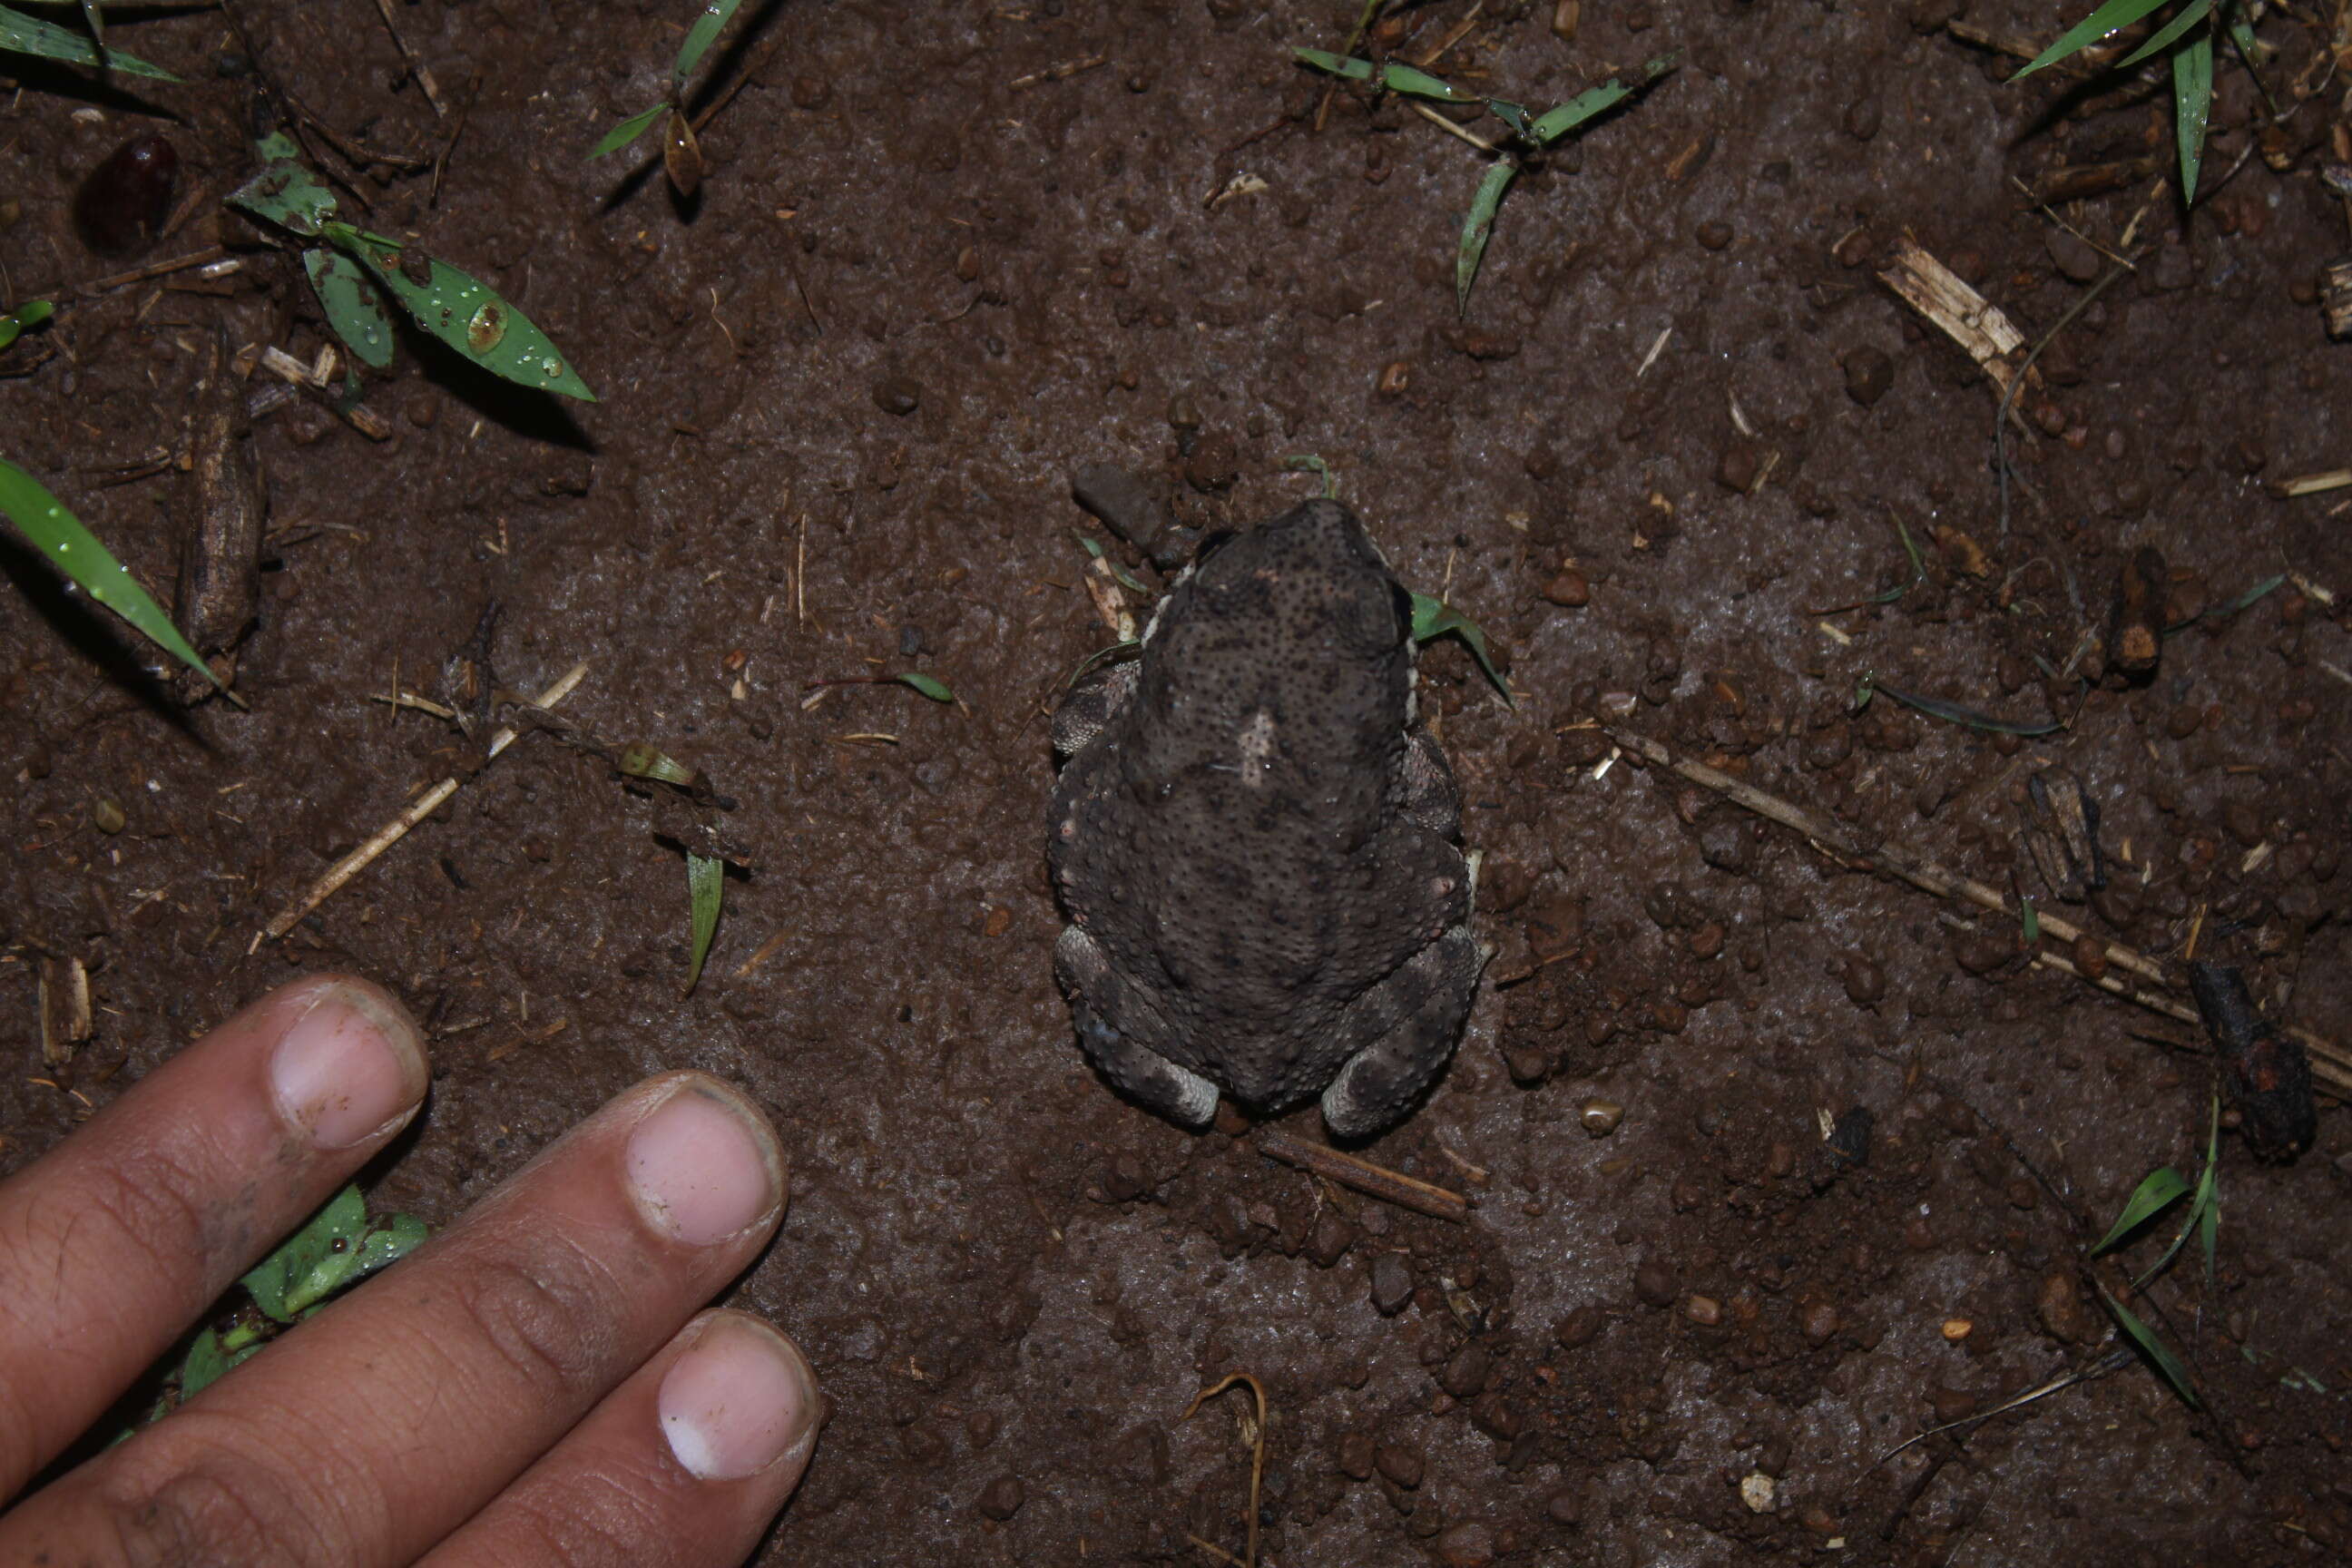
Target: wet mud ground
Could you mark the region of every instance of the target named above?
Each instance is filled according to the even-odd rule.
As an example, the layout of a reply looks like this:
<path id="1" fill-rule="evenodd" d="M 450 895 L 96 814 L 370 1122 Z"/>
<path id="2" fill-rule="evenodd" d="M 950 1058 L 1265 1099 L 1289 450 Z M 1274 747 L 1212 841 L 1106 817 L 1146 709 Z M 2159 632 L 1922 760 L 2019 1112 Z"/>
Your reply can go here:
<path id="1" fill-rule="evenodd" d="M 2017 63 L 1953 30 L 2047 37 L 2056 12 L 2021 0 L 1895 5 L 1587 0 L 1571 40 L 1551 7 L 1441 1 L 1403 11 L 1383 39 L 1407 58 L 1469 23 L 1437 68 L 1488 93 L 1546 105 L 1668 48 L 1683 62 L 1637 104 L 1563 147 L 1509 195 L 1465 321 L 1453 309 L 1453 247 L 1480 154 L 1396 103 L 1324 87 L 1285 61 L 1291 44 L 1339 47 L 1332 5 L 783 2 L 721 50 L 706 182 L 690 207 L 642 154 L 585 164 L 579 153 L 660 89 L 687 15 L 678 5 L 419 1 L 394 8 L 452 104 L 468 106 L 435 199 L 426 174 L 336 164 L 373 226 L 480 272 L 568 349 L 603 400 L 561 407 L 518 395 L 411 334 L 368 402 L 390 422 L 376 442 L 299 399 L 256 436 L 274 531 L 239 684 L 251 710 L 179 710 L 138 672 L 144 651 L 11 543 L 0 594 L 0 769 L 5 769 L 1 1170 L 264 988 L 320 965 L 370 973 L 431 1025 L 429 1119 L 374 1179 L 377 1200 L 445 1221 L 639 1075 L 692 1066 L 749 1089 L 783 1129 L 794 1199 L 780 1240 L 736 1296 L 808 1348 L 839 1409 L 761 1562 L 1210 1563 L 1241 1552 L 1250 1451 L 1230 1393 L 1180 1420 L 1199 1387 L 1239 1369 L 1262 1379 L 1272 1409 L 1262 1496 L 1266 1563 L 2340 1561 L 2352 1545 L 2347 1121 L 2324 1107 L 2317 1147 L 2284 1165 L 2223 1134 L 2219 1273 L 2210 1294 L 2193 1249 L 2142 1301 L 2208 1395 L 2189 1410 L 2143 1362 L 1956 1433 L 1888 1449 L 2094 1363 L 2112 1346 L 2081 1260 L 2142 1174 L 2170 1163 L 2194 1177 L 2214 1074 L 2195 1026 L 2028 963 L 2013 921 L 1844 867 L 1664 770 L 1612 756 L 1596 721 L 1710 761 L 1871 842 L 1895 838 L 2005 891 L 2020 886 L 2100 938 L 2243 965 L 2272 1016 L 2343 1041 L 2352 531 L 2328 494 L 2282 499 L 2275 482 L 2344 462 L 2352 349 L 2330 342 L 2315 302 L 2319 268 L 2352 247 L 2317 168 L 2343 154 L 2328 8 L 2273 9 L 2272 127 L 2242 69 L 2221 72 L 2207 191 L 2184 221 L 2165 169 L 2170 112 L 2155 78 L 2000 84 Z M 1076 1050 L 1051 973 L 1044 710 L 1106 633 L 1083 590 L 1076 466 L 1119 462 L 1165 484 L 1188 519 L 1246 523 L 1310 491 L 1291 454 L 1319 454 L 1411 584 L 1443 591 L 1508 650 L 1507 709 L 1453 643 L 1423 658 L 1425 688 L 1486 858 L 1478 921 L 1496 952 L 1458 1058 L 1425 1106 L 1367 1158 L 1475 1198 L 1450 1225 L 1318 1183 L 1253 1149 L 1238 1122 L 1187 1135 L 1116 1099 Z M 0 263 L 15 297 L 67 301 L 46 333 L 0 356 L 0 447 L 71 500 L 145 582 L 170 583 L 189 503 L 178 473 L 109 485 L 110 470 L 184 441 L 188 393 L 215 325 L 309 360 L 325 340 L 290 259 L 203 201 L 151 258 L 225 239 L 245 264 L 226 284 L 71 289 L 126 266 L 83 249 L 67 216 L 77 180 L 138 131 L 163 128 L 183 160 L 182 190 L 218 194 L 247 173 L 245 47 L 215 12 L 125 24 L 123 39 L 192 79 L 121 95 L 44 69 L 0 101 Z M 707 773 L 736 805 L 734 876 L 709 973 L 680 1000 L 687 929 L 678 816 L 602 760 L 530 735 L 278 943 L 260 924 L 470 747 L 448 727 L 370 700 L 443 678 L 488 603 L 500 605 L 495 669 L 534 691 L 584 659 L 562 717 L 608 745 L 644 740 Z M 447 138 L 371 5 L 242 6 L 263 68 L 347 141 L 431 159 Z M 2004 530 L 1991 464 L 1994 395 L 1875 278 L 1906 232 L 2038 339 L 2128 249 L 2137 270 L 2106 289 L 2046 350 L 2011 445 L 2019 480 Z M 2062 765 L 2102 808 L 2112 884 L 2089 905 L 2055 901 L 2018 839 L 2027 778 Z M 2168 619 L 2221 607 L 2167 639 L 2152 680 L 2105 678 L 2106 605 L 2130 551 L 2153 543 L 2168 563 Z M 46 949 L 90 965 L 96 1036 L 67 1068 L 39 1063 L 33 962 Z M 2067 728 L 2006 738 L 1899 707 L 1885 685 Z M 846 687 L 810 707 L 804 682 L 926 670 L 952 685 L 952 708 L 895 686 Z M 2020 190 L 2116 164 L 2132 177 L 2042 211 Z"/>

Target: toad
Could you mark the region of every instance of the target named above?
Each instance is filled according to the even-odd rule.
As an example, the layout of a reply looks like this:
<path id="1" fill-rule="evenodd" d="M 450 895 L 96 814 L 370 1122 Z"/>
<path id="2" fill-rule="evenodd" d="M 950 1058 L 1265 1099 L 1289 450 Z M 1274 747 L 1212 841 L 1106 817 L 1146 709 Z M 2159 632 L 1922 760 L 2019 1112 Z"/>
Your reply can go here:
<path id="1" fill-rule="evenodd" d="M 1081 681 L 1057 708 L 1052 737 L 1065 761 L 1052 800 L 1048 862 L 1066 919 L 1054 960 L 1085 1051 L 1115 1089 L 1186 1126 L 1209 1122 L 1222 1089 L 1257 1111 L 1276 1112 L 1316 1096 L 1334 1136 L 1364 1138 L 1401 1120 L 1452 1056 L 1485 960 L 1468 928 L 1474 879 L 1456 841 L 1460 808 L 1452 773 L 1435 742 L 1416 723 L 1411 599 L 1355 515 L 1328 499 L 1311 500 L 1245 533 L 1208 540 L 1150 617 L 1138 658 Z"/>

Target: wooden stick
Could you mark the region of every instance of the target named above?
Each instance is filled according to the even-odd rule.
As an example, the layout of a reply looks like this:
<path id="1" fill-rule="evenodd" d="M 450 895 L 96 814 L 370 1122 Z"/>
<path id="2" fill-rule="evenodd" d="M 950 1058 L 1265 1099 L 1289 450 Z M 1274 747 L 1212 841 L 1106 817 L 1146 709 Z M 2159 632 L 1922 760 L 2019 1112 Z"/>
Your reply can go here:
<path id="1" fill-rule="evenodd" d="M 1253 1145 L 1263 1155 L 1325 1177 L 1383 1201 L 1454 1223 L 1465 1223 L 1470 1201 L 1463 1194 L 1414 1179 L 1324 1145 L 1299 1139 L 1271 1128 L 1256 1132 Z"/>
<path id="2" fill-rule="evenodd" d="M 1206 1401 L 1239 1383 L 1246 1385 L 1255 1397 L 1256 1415 L 1246 1529 L 1245 1552 L 1241 1568 L 1257 1568 L 1260 1536 L 1261 1499 L 1268 1423 L 1268 1403 L 1264 1385 L 1256 1376 L 1244 1371 L 1228 1373 L 1217 1383 L 1198 1392 L 1178 1420 L 1189 1420 Z"/>
<path id="3" fill-rule="evenodd" d="M 330 868 L 306 891 L 272 919 L 249 944 L 248 954 L 257 950 L 263 940 L 281 940 L 310 912 L 426 818 L 456 792 L 463 781 L 454 775 L 439 782 L 383 827 Z M 533 707 L 550 710 L 565 699 L 585 676 L 588 666 L 584 661 L 573 667 L 533 701 Z M 488 758 L 495 758 L 518 738 L 519 731 L 511 726 L 496 731 L 488 746 Z"/>
<path id="4" fill-rule="evenodd" d="M 1696 762 L 1675 758 L 1664 746 L 1637 732 L 1603 723 L 1600 728 L 1620 747 L 1719 794 L 1759 815 L 1798 831 L 1832 858 L 1894 875 L 1939 897 L 1957 898 L 2021 923 L 2021 914 L 1996 889 L 1937 865 L 1917 851 L 1891 839 L 1874 850 L 1861 847 L 1838 826 Z M 2352 1089 L 2352 1053 L 2307 1029 L 2288 1026 L 2281 1032 L 2301 1043 L 2314 1058 L 2314 1069 L 2334 1085 Z M 2130 947 L 2109 941 L 2103 950 L 2109 964 L 2123 967 L 2168 991 L 2179 987 L 2159 963 Z M 2112 994 L 2186 1022 L 2200 1023 L 2196 1010 L 2172 999 L 2104 979 L 2093 983 Z M 2037 909 L 2039 928 L 2063 942 L 2078 942 L 2089 933 L 2063 918 Z M 2036 961 L 2079 974 L 2071 963 L 2047 952 L 2036 953 Z"/>
<path id="5" fill-rule="evenodd" d="M 223 246 L 214 245 L 186 255 L 154 263 L 79 285 L 76 291 L 84 297 L 92 297 L 117 289 L 172 273 L 220 261 L 228 256 Z"/>
<path id="6" fill-rule="evenodd" d="M 448 110 L 432 74 L 399 31 L 394 19 L 391 0 L 375 0 L 388 33 L 416 79 L 436 117 L 445 119 Z"/>

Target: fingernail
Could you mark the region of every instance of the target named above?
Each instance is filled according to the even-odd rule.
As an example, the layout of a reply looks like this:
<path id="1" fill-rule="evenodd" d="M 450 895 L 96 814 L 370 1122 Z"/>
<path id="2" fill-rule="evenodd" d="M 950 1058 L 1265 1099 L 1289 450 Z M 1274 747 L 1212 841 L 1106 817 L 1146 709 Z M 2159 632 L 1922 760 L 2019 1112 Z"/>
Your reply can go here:
<path id="1" fill-rule="evenodd" d="M 713 1082 L 688 1079 L 642 1119 L 628 1139 L 625 1156 L 628 1176 L 640 1207 L 656 1226 L 688 1245 L 707 1246 L 735 1236 L 765 1217 L 779 1203 L 782 1180 L 781 1154 L 764 1121 L 751 1108 Z"/>
<path id="2" fill-rule="evenodd" d="M 662 1429 L 678 1463 L 699 1479 L 736 1479 L 755 1474 L 783 1458 L 812 1434 L 824 1409 L 812 1372 L 798 1348 L 762 1323 L 733 1313 L 718 1315 L 663 1377 L 656 1402 Z"/>
<path id="3" fill-rule="evenodd" d="M 394 1129 L 414 1113 L 427 1087 L 428 1070 L 417 1032 L 402 1009 L 383 994 L 336 980 L 320 984 L 305 1007 L 274 1048 L 267 1067 L 270 1091 L 280 1120 L 311 1144 L 325 1151 L 348 1148 Z"/>

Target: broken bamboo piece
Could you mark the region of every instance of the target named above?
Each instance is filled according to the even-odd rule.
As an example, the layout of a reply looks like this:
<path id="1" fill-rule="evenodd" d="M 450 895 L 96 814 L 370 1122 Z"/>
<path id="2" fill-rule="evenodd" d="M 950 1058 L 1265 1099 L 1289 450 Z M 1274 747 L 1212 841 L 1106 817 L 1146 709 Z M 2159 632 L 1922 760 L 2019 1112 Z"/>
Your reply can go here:
<path id="1" fill-rule="evenodd" d="M 1751 811 L 1799 832 L 1832 858 L 1893 875 L 1939 897 L 1959 899 L 2021 923 L 2021 914 L 1996 889 L 1937 865 L 1917 851 L 1891 839 L 1874 849 L 1864 847 L 1833 823 L 1697 762 L 1676 758 L 1665 746 L 1635 731 L 1605 723 L 1599 728 L 1620 748 L 1719 794 Z M 2305 1028 L 2290 1027 L 2281 1031 L 2304 1046 L 2312 1058 L 2315 1073 L 2327 1080 L 2332 1092 L 2352 1098 L 2352 1052 Z M 2103 950 L 2108 964 L 2129 971 L 2169 992 L 2179 987 L 2158 962 L 2126 945 L 2105 941 Z M 2105 978 L 2091 982 L 2105 991 L 2185 1022 L 2199 1023 L 2199 1013 L 2186 1003 Z M 2062 917 L 2036 908 L 2039 928 L 2063 943 L 2101 940 Z M 2043 950 L 2033 961 L 2090 979 L 2067 961 Z"/>
<path id="2" fill-rule="evenodd" d="M 453 775 L 437 783 L 362 844 L 341 858 L 254 936 L 247 953 L 255 952 L 265 940 L 282 940 L 304 918 L 434 812 L 457 791 L 463 780 Z M 583 660 L 535 699 L 531 706 L 542 710 L 552 709 L 572 691 L 584 677 L 589 666 Z M 491 736 L 486 757 L 493 760 L 518 738 L 519 729 L 506 726 Z"/>

